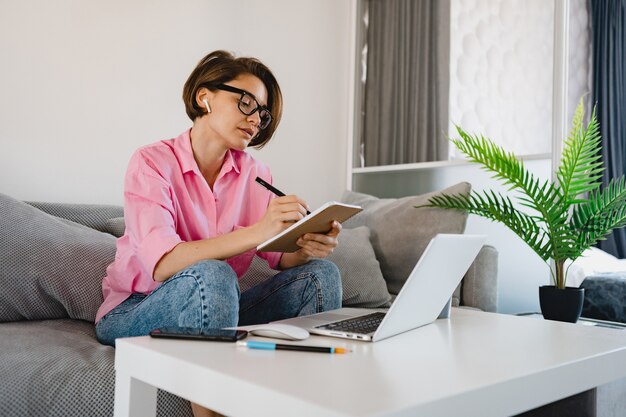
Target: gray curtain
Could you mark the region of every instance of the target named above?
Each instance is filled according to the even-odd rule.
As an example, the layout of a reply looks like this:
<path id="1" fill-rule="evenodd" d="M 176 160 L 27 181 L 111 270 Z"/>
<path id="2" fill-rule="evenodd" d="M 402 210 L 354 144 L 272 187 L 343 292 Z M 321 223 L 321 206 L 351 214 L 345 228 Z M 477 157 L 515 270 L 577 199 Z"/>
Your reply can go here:
<path id="1" fill-rule="evenodd" d="M 448 143 L 447 138 L 449 79 L 449 52 L 450 0 L 369 0 L 367 4 L 369 20 L 367 32 L 367 67 L 364 94 L 364 113 L 362 129 L 362 151 L 366 166 L 395 164 L 441 160 L 447 160 Z"/>
<path id="2" fill-rule="evenodd" d="M 592 87 L 593 102 L 597 104 L 597 112 L 603 148 L 602 153 L 605 170 L 603 181 L 606 186 L 611 178 L 620 177 L 626 173 L 626 55 L 626 29 L 625 24 L 626 0 L 591 0 L 593 56 L 592 67 L 593 78 Z M 620 258 L 626 258 L 626 230 L 622 228 L 614 231 L 606 240 L 599 243 L 597 247 Z"/>

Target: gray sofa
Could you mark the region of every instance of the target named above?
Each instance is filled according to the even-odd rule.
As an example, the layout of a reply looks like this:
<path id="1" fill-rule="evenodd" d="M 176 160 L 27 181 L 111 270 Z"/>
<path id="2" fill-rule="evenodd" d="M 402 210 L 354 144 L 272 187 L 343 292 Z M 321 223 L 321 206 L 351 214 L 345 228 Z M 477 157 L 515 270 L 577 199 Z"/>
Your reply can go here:
<path id="1" fill-rule="evenodd" d="M 93 323 L 96 311 L 102 301 L 101 283 L 106 267 L 114 258 L 116 237 L 124 233 L 123 208 L 114 206 L 42 203 L 25 203 L 0 193 L 0 286 L 0 416 L 112 416 L 114 396 L 114 348 L 99 344 L 95 338 Z M 388 305 L 432 236 L 437 233 L 463 233 L 467 216 L 457 212 L 413 207 L 424 203 L 429 195 L 383 200 L 362 194 L 346 192 L 342 201 L 362 204 L 364 211 L 346 222 L 337 248 L 330 258 L 341 268 L 344 292 L 343 303 L 348 306 L 377 307 Z M 493 247 L 485 246 L 453 295 L 452 304 L 492 311 L 497 309 L 497 252 Z M 170 417 L 191 415 L 189 403 L 169 393 L 159 391 L 157 415 Z M 242 291 L 273 274 L 264 263 L 256 261 L 241 282 Z M 469 192 L 469 184 L 463 183 L 443 191 L 449 193 Z"/>

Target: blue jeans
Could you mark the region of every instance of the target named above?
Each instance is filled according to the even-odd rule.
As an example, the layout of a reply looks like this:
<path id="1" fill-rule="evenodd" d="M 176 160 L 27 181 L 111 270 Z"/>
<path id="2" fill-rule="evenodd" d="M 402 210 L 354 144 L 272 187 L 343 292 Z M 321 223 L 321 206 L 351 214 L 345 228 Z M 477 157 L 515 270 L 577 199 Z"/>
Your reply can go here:
<path id="1" fill-rule="evenodd" d="M 148 335 L 151 330 L 166 327 L 221 328 L 262 323 L 335 309 L 341 307 L 342 293 L 339 271 L 333 263 L 325 260 L 314 260 L 306 264 L 282 271 L 270 279 L 240 294 L 238 279 L 231 267 L 225 261 L 205 260 L 189 266 L 168 279 L 148 295 L 135 293 L 99 320 L 96 326 L 96 336 L 101 343 L 114 346 L 116 338 Z"/>

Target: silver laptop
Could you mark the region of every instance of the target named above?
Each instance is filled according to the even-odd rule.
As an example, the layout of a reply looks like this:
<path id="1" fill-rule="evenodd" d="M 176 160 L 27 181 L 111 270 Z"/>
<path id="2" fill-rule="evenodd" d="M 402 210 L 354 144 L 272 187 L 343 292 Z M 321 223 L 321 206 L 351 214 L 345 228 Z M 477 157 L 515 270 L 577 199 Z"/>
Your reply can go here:
<path id="1" fill-rule="evenodd" d="M 486 236 L 461 234 L 438 234 L 431 241 L 420 258 L 388 311 L 367 309 L 343 308 L 307 316 L 298 317 L 279 321 L 281 323 L 289 324 L 304 328 L 314 334 L 376 342 L 430 323 L 437 319 L 486 240 Z"/>

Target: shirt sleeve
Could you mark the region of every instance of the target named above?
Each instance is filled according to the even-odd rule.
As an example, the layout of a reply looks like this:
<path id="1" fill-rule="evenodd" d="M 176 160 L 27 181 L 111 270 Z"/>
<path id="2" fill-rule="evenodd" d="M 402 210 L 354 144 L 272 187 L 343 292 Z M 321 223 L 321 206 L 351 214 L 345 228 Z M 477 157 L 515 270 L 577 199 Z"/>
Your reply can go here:
<path id="1" fill-rule="evenodd" d="M 142 266 L 146 275 L 153 279 L 154 269 L 160 259 L 182 241 L 176 230 L 176 213 L 171 195 L 171 187 L 167 180 L 156 170 L 138 150 L 131 159 L 125 181 L 125 211 L 124 216 L 128 235 L 131 240 L 137 259 Z"/>

